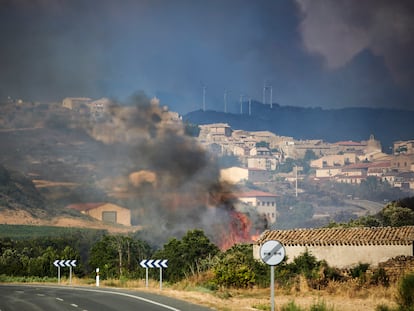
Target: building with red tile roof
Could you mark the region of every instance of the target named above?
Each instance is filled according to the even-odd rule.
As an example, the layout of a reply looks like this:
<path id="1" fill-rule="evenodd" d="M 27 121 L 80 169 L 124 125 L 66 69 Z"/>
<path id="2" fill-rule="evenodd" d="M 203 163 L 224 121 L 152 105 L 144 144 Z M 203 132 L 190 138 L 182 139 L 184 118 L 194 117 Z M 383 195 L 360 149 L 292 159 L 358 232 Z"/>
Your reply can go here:
<path id="1" fill-rule="evenodd" d="M 340 268 L 349 268 L 357 265 L 360 263 L 365 263 L 375 266 L 397 256 L 414 256 L 414 226 L 406 226 L 402 227 L 375 227 L 335 228 L 301 229 L 264 231 L 253 247 L 254 257 L 258 259 L 260 258 L 259 254 L 260 246 L 267 241 L 272 240 L 276 240 L 284 245 L 288 262 L 292 262 L 294 258 L 308 251 L 319 260 L 325 260 L 330 266 Z"/>
<path id="2" fill-rule="evenodd" d="M 99 203 L 81 203 L 69 205 L 66 207 L 80 212 L 83 214 L 88 215 L 98 220 L 109 223 L 121 224 L 127 226 L 131 226 L 131 213 L 129 209 L 110 203 L 101 202 Z"/>

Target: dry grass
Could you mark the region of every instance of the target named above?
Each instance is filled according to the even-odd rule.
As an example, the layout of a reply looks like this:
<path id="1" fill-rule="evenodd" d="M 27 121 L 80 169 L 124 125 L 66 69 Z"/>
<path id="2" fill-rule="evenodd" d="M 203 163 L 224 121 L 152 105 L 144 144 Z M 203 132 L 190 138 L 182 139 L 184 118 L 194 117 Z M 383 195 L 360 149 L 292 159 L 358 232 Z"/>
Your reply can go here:
<path id="1" fill-rule="evenodd" d="M 333 282 L 328 285 L 326 289 L 322 290 L 315 290 L 308 288 L 302 281 L 299 289 L 288 290 L 281 288 L 275 288 L 275 309 L 279 311 L 281 307 L 293 301 L 298 306 L 307 310 L 312 306 L 320 302 L 324 302 L 327 307 L 337 311 L 374 311 L 378 305 L 387 305 L 391 307 L 396 307 L 394 300 L 396 289 L 394 285 L 387 288 L 382 286 L 376 286 L 366 287 L 362 286 L 357 282 L 351 281 L 345 283 Z M 132 290 L 147 291 L 172 297 L 208 307 L 218 311 L 255 310 L 270 310 L 270 290 L 257 288 L 253 289 L 221 289 L 217 291 L 211 291 L 205 288 L 197 286 L 196 283 L 185 281 L 172 285 L 164 283 L 161 291 L 159 282 L 150 279 L 148 289 L 145 284 L 145 280 L 131 280 L 127 281 L 113 280 L 106 280 L 99 283 L 103 287 L 120 287 Z M 71 285 L 95 285 L 94 281 L 88 281 L 74 278 Z"/>

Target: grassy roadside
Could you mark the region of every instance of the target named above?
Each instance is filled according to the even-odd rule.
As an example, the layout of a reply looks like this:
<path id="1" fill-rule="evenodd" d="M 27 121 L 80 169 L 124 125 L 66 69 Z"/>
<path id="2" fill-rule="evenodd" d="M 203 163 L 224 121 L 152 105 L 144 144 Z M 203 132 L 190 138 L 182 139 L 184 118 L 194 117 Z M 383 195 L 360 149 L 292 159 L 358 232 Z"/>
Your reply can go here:
<path id="1" fill-rule="evenodd" d="M 309 288 L 304 280 L 291 289 L 275 288 L 275 310 L 284 311 L 363 311 L 376 310 L 379 305 L 384 305 L 395 308 L 396 285 L 391 285 L 390 287 L 376 286 L 366 288 L 355 282 L 338 283 L 333 281 L 323 290 L 314 290 Z M 270 290 L 258 288 L 248 289 L 221 289 L 214 291 L 196 285 L 196 282 L 186 280 L 175 284 L 163 283 L 161 291 L 159 282 L 150 279 L 147 288 L 144 280 L 101 280 L 100 287 L 114 287 L 132 290 L 147 291 L 172 297 L 208 307 L 218 311 L 255 310 L 270 311 Z M 0 282 L 9 283 L 19 282 L 30 283 L 40 283 L 57 284 L 57 278 L 17 278 L 0 276 Z M 82 279 L 73 277 L 71 286 L 96 286 L 94 279 Z M 70 286 L 68 279 L 62 277 L 61 284 Z"/>

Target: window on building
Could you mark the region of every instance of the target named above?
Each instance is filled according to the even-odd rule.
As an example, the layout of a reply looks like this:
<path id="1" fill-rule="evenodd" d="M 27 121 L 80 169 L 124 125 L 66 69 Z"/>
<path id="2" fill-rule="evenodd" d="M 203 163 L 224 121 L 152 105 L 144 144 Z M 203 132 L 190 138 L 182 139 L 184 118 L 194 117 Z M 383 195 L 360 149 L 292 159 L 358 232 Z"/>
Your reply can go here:
<path id="1" fill-rule="evenodd" d="M 102 220 L 105 222 L 112 223 L 116 223 L 117 221 L 117 212 L 115 211 L 105 211 L 103 212 L 102 213 Z"/>

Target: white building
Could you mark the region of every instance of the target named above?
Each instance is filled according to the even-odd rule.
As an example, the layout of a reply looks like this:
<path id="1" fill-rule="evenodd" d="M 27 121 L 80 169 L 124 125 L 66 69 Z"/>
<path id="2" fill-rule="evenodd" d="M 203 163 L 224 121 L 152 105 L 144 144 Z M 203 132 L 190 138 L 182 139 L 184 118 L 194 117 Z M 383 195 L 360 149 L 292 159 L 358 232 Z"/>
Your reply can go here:
<path id="1" fill-rule="evenodd" d="M 260 214 L 265 215 L 268 222 L 270 224 L 276 223 L 277 215 L 277 208 L 276 203 L 277 195 L 266 192 L 260 191 L 250 191 L 236 194 L 236 197 L 242 202 L 246 204 L 257 208 L 257 212 Z"/>
<path id="2" fill-rule="evenodd" d="M 399 255 L 409 256 L 413 256 L 414 248 L 414 226 L 407 226 L 403 227 L 378 227 L 333 228 L 311 229 L 277 230 L 264 232 L 253 246 L 253 254 L 255 259 L 260 259 L 260 248 L 262 244 L 269 240 L 277 240 L 284 246 L 288 262 L 292 262 L 292 260 L 307 251 L 320 260 L 325 260 L 330 267 L 345 268 L 350 268 L 361 263 L 365 263 L 377 267 L 379 263 L 384 262 Z"/>

